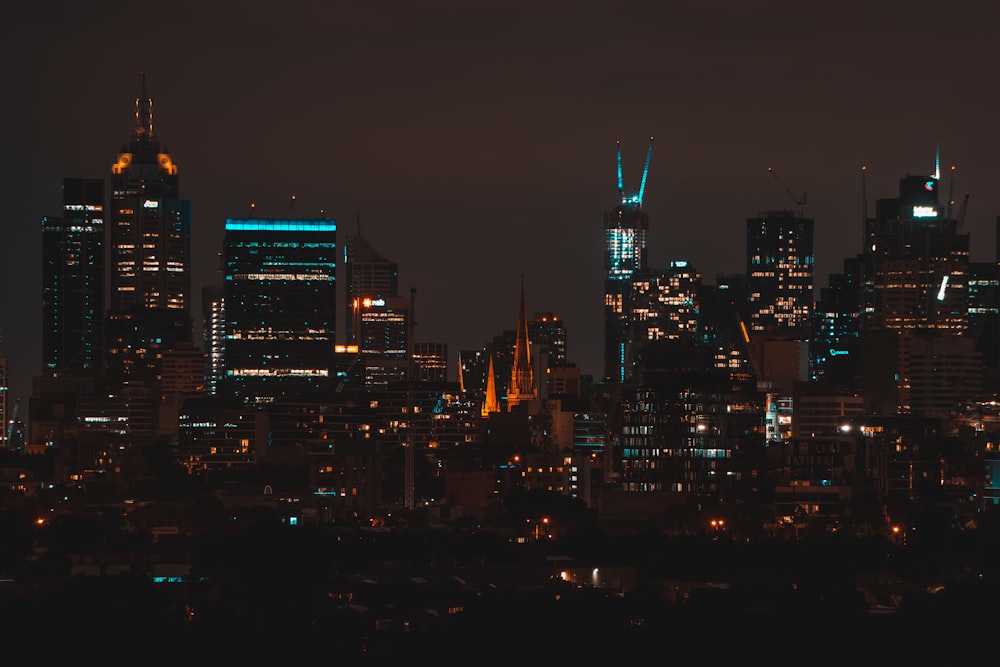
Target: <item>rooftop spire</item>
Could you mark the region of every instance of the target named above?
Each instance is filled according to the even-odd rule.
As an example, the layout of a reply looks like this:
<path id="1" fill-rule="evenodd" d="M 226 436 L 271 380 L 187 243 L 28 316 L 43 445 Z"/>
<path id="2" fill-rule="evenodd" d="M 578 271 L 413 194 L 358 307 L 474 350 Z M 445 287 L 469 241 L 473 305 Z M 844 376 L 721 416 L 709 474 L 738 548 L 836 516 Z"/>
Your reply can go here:
<path id="1" fill-rule="evenodd" d="M 141 86 L 140 95 L 136 100 L 136 122 L 135 137 L 137 141 L 151 141 L 154 137 L 152 115 L 152 100 L 147 96 L 146 85 L 146 76 L 144 72 L 140 72 L 141 80 Z"/>

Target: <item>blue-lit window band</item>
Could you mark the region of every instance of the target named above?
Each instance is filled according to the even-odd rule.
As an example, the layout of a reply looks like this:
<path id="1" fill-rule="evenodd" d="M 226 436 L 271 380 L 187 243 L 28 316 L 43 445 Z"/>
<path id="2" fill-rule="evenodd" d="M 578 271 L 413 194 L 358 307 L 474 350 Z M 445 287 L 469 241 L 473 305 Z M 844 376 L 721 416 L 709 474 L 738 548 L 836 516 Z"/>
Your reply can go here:
<path id="1" fill-rule="evenodd" d="M 327 232 L 336 231 L 336 224 L 334 220 L 326 219 L 298 220 L 264 219 L 227 219 L 225 227 L 226 231 L 276 231 Z"/>

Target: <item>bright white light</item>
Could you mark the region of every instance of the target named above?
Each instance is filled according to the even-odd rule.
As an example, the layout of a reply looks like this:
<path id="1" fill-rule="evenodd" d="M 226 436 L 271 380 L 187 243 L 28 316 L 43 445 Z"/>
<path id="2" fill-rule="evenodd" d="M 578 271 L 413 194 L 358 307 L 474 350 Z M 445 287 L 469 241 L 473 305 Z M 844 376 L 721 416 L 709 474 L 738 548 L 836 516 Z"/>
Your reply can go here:
<path id="1" fill-rule="evenodd" d="M 946 274 L 942 279 L 940 287 L 937 296 L 938 301 L 943 301 L 945 298 L 945 292 L 947 285 L 948 281 L 948 277 Z"/>

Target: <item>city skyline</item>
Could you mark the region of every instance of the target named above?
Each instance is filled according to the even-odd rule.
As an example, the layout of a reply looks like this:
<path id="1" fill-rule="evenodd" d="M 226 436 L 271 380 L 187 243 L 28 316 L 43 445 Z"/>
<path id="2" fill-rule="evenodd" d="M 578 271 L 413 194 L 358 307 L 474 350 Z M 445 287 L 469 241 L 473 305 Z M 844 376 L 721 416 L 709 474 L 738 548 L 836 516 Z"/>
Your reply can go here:
<path id="1" fill-rule="evenodd" d="M 427 9 L 301 9 L 297 22 L 259 6 L 241 5 L 241 17 L 205 10 L 196 16 L 183 4 L 170 16 L 97 9 L 90 14 L 70 3 L 17 9 L 8 76 L 14 103 L 5 108 L 9 221 L 5 228 L 0 322 L 13 399 L 28 400 L 30 377 L 41 373 L 41 219 L 60 213 L 63 178 L 108 178 L 119 147 L 130 138 L 140 72 L 146 72 L 157 134 L 178 165 L 181 196 L 192 201 L 193 315 L 197 321 L 201 286 L 222 284 L 217 262 L 226 218 L 261 216 L 335 218 L 341 246 L 360 220 L 362 236 L 400 268 L 399 289 L 417 288 L 416 340 L 448 342 L 452 376 L 458 350 L 475 349 L 516 324 L 519 276 L 524 275 L 527 312 L 554 312 L 566 322 L 569 360 L 596 377 L 602 373 L 603 214 L 617 203 L 615 149 L 620 139 L 626 189 L 635 188 L 650 136 L 656 140 L 643 202 L 649 217 L 649 267 L 687 260 L 712 284 L 716 274 L 744 272 L 745 221 L 764 210 L 798 209 L 816 221 L 816 291 L 861 247 L 861 166 L 866 164 L 866 203 L 896 196 L 900 177 L 932 173 L 940 149 L 944 193 L 955 164 L 954 197 L 972 194 L 964 229 L 971 234 L 973 261 L 995 260 L 994 218 L 1000 213 L 1000 195 L 989 187 L 996 173 L 992 119 L 996 93 L 984 87 L 994 8 L 944 14 L 928 3 L 908 6 L 903 14 L 850 2 L 826 11 L 777 2 L 765 9 L 638 6 L 639 14 L 597 5 L 531 7 L 518 4 L 466 14 L 446 3 Z M 121 41 L 147 23 L 178 43 L 132 56 L 119 53 Z M 66 64 L 82 49 L 95 60 L 82 74 Z"/>

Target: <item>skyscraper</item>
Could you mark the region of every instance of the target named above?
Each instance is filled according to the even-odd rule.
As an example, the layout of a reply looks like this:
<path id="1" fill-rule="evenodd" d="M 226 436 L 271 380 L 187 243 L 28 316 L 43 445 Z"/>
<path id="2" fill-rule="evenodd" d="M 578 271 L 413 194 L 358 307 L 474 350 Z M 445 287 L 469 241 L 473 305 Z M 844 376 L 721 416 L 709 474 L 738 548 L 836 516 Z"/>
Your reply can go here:
<path id="1" fill-rule="evenodd" d="M 622 170 L 620 141 L 617 146 L 617 179 L 619 203 L 604 215 L 605 250 L 604 361 L 604 374 L 612 383 L 621 383 L 633 377 L 632 331 L 630 326 L 632 305 L 632 279 L 635 274 L 645 272 L 647 264 L 647 247 L 648 215 L 642 208 L 645 187 L 653 145 L 651 137 L 638 190 L 629 194 L 625 192 Z"/>
<path id="2" fill-rule="evenodd" d="M 929 416 L 948 414 L 954 406 L 981 390 L 983 377 L 982 358 L 969 331 L 969 235 L 962 232 L 962 215 L 952 216 L 950 206 L 939 203 L 939 175 L 937 171 L 932 176 L 907 175 L 899 180 L 899 196 L 876 200 L 876 217 L 867 230 L 869 241 L 865 249 L 871 268 L 872 309 L 867 315 L 863 331 L 868 337 L 879 331 L 895 336 L 897 355 L 893 376 L 898 378 L 895 410 L 899 413 Z"/>
<path id="3" fill-rule="evenodd" d="M 875 225 L 872 233 L 873 241 L 869 249 L 873 261 L 874 308 L 868 323 L 870 327 L 900 330 L 929 329 L 959 333 L 968 330 L 967 286 L 969 271 L 969 235 L 961 231 L 961 222 L 949 215 L 949 209 L 938 202 L 938 177 L 909 175 L 900 179 L 899 196 L 877 200 Z"/>
<path id="4" fill-rule="evenodd" d="M 225 379 L 219 395 L 234 395 L 251 404 L 267 403 L 283 396 L 296 395 L 327 388 L 334 359 L 336 308 L 336 222 L 331 219 L 227 219 L 225 227 L 223 247 L 225 331 L 224 357 Z"/>
<path id="5" fill-rule="evenodd" d="M 106 333 L 109 380 L 113 391 L 125 384 L 138 381 L 153 382 L 158 376 L 158 353 L 171 348 L 177 341 L 191 341 L 190 295 L 191 283 L 190 258 L 190 202 L 179 198 L 178 168 L 165 148 L 161 146 L 154 130 L 152 100 L 147 96 L 144 73 L 140 93 L 135 103 L 135 127 L 133 137 L 121 150 L 111 170 L 111 201 L 109 215 L 110 299 Z"/>
<path id="6" fill-rule="evenodd" d="M 814 221 L 787 210 L 767 212 L 746 220 L 746 271 L 750 318 L 749 327 L 752 331 L 783 334 L 793 334 L 803 338 L 807 335 L 813 308 L 813 268 L 814 264 L 813 235 Z"/>
<path id="7" fill-rule="evenodd" d="M 409 371 L 412 315 L 412 298 L 396 296 L 384 298 L 361 297 L 357 307 L 358 317 L 355 337 L 358 342 L 359 352 L 364 364 L 365 383 L 368 388 L 383 388 L 390 382 L 406 380 Z"/>
<path id="8" fill-rule="evenodd" d="M 650 341 L 662 339 L 678 339 L 695 341 L 698 333 L 699 295 L 701 284 L 701 274 L 686 261 L 672 261 L 668 269 L 648 271 L 635 277 L 632 282 L 633 290 L 632 324 L 634 343 L 637 348 Z"/>
<path id="9" fill-rule="evenodd" d="M 344 341 L 348 344 L 360 344 L 357 332 L 361 315 L 361 305 L 365 299 L 374 300 L 398 297 L 398 267 L 396 263 L 385 258 L 365 239 L 360 235 L 360 223 L 358 233 L 347 237 L 344 247 L 345 307 L 346 311 L 344 324 L 345 334 Z"/>
<path id="10" fill-rule="evenodd" d="M 97 371 L 103 367 L 103 324 L 105 315 L 104 182 L 99 179 L 67 178 L 62 182 L 63 209 L 61 217 L 45 217 L 42 221 L 42 342 L 43 372 L 52 376 L 77 371 Z"/>

